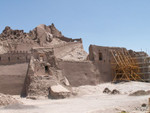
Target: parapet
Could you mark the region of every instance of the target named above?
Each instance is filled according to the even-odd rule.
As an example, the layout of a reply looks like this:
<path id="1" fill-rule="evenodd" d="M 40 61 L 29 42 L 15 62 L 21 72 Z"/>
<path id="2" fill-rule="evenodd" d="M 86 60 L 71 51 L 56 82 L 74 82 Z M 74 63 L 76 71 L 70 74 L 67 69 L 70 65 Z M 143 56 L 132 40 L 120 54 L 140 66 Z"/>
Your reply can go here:
<path id="1" fill-rule="evenodd" d="M 62 36 L 63 37 L 56 37 L 63 41 L 70 42 L 81 42 L 82 44 L 82 39 L 81 38 L 77 39 L 74 39 Z"/>
<path id="2" fill-rule="evenodd" d="M 0 65 L 8 65 L 15 64 L 24 63 L 28 63 L 30 60 L 31 54 L 26 51 L 8 51 L 8 52 L 4 54 L 0 54 Z"/>

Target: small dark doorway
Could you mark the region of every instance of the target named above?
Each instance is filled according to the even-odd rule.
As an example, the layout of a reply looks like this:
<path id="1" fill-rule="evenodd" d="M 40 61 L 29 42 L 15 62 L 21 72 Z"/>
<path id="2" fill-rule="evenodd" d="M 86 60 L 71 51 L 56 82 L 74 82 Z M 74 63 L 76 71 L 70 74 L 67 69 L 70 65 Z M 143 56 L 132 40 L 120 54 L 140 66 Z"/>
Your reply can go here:
<path id="1" fill-rule="evenodd" d="M 48 66 L 45 66 L 45 73 L 48 73 L 49 71 L 49 70 Z"/>
<path id="2" fill-rule="evenodd" d="M 102 57 L 102 53 L 100 51 L 99 56 L 99 57 L 100 62 L 103 58 Z"/>

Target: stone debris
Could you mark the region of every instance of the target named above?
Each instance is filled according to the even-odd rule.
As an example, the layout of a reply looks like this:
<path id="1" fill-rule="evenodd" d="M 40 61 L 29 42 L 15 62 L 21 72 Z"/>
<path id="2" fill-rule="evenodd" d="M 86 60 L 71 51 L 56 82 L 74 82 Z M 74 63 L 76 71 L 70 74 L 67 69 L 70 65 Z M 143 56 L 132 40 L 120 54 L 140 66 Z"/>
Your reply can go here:
<path id="1" fill-rule="evenodd" d="M 131 96 L 139 96 L 146 95 L 150 95 L 150 91 L 149 90 L 147 91 L 143 90 L 139 90 L 134 92 L 128 95 Z"/>
<path id="2" fill-rule="evenodd" d="M 105 88 L 103 92 L 103 93 L 110 94 L 111 92 L 111 90 L 107 88 Z"/>
<path id="3" fill-rule="evenodd" d="M 103 92 L 103 93 L 115 95 L 118 94 L 120 94 L 120 91 L 119 91 L 115 89 L 114 88 L 111 92 L 111 90 L 107 88 L 105 88 Z"/>
<path id="4" fill-rule="evenodd" d="M 141 106 L 135 107 L 136 112 L 137 111 L 140 111 L 146 113 L 146 112 L 149 108 L 150 107 L 146 104 L 144 102 Z"/>
<path id="5" fill-rule="evenodd" d="M 71 92 L 66 88 L 61 85 L 58 84 L 58 85 L 51 86 L 49 89 L 49 98 L 56 99 L 62 99 L 70 96 L 71 94 Z"/>
<path id="6" fill-rule="evenodd" d="M 120 92 L 118 90 L 114 89 L 111 93 L 111 94 L 116 95 L 116 94 L 120 94 Z"/>
<path id="7" fill-rule="evenodd" d="M 140 106 L 142 107 L 146 107 L 148 105 L 144 103 Z"/>
<path id="8" fill-rule="evenodd" d="M 15 104 L 17 104 L 22 103 L 20 102 L 11 96 L 9 95 L 5 95 L 1 93 L 0 94 L 0 106 L 5 106 Z"/>

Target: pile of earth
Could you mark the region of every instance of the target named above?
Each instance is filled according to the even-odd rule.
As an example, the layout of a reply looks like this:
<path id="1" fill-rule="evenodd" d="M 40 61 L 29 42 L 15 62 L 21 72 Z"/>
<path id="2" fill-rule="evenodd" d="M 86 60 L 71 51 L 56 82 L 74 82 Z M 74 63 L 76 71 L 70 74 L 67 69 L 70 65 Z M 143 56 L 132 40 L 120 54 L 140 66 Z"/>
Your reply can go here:
<path id="1" fill-rule="evenodd" d="M 147 91 L 143 90 L 139 90 L 134 92 L 130 94 L 128 95 L 130 96 L 137 96 L 150 95 L 150 90 Z"/>
<path id="2" fill-rule="evenodd" d="M 7 95 L 0 93 L 0 106 L 4 106 L 16 104 L 22 103 L 20 102 L 11 96 L 9 95 Z"/>

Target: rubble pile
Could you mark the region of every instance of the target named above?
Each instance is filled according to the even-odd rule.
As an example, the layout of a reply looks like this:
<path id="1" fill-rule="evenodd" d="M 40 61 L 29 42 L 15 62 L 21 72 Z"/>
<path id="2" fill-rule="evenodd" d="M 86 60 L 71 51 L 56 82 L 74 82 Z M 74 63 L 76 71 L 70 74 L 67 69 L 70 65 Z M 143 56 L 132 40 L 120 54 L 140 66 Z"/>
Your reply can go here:
<path id="1" fill-rule="evenodd" d="M 0 35 L 0 39 L 1 41 L 5 40 L 9 40 L 10 38 L 10 40 L 17 39 L 25 38 L 27 35 L 28 34 L 23 32 L 25 31 L 21 30 L 13 30 L 8 26 L 6 26 L 2 33 Z"/>
<path id="2" fill-rule="evenodd" d="M 115 95 L 118 94 L 120 94 L 120 91 L 116 89 L 113 89 L 112 92 L 109 88 L 105 88 L 103 91 L 103 93 Z"/>
<path id="3" fill-rule="evenodd" d="M 5 95 L 1 93 L 0 94 L 0 106 L 5 106 L 15 104 L 22 103 L 20 102 L 11 96 L 9 95 Z"/>
<path id="4" fill-rule="evenodd" d="M 130 96 L 137 96 L 150 95 L 150 90 L 147 91 L 143 90 L 139 90 L 134 92 L 130 94 L 128 95 Z"/>

